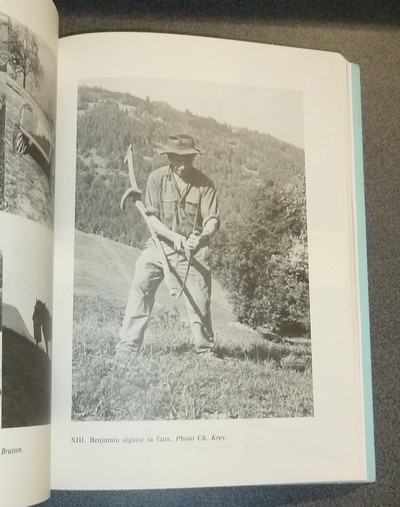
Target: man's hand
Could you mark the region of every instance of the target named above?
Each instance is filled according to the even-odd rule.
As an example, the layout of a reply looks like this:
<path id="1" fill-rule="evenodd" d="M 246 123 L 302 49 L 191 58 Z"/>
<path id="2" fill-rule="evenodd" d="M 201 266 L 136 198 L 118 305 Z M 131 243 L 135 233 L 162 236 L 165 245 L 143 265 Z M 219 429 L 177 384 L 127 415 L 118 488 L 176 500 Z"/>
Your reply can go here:
<path id="1" fill-rule="evenodd" d="M 198 249 L 201 245 L 201 238 L 200 234 L 197 230 L 196 232 L 192 233 L 186 241 L 186 248 L 189 250 L 193 251 Z"/>
<path id="2" fill-rule="evenodd" d="M 174 246 L 174 250 L 181 253 L 185 251 L 186 241 L 185 237 L 184 236 L 177 233 L 175 233 L 173 239 Z"/>

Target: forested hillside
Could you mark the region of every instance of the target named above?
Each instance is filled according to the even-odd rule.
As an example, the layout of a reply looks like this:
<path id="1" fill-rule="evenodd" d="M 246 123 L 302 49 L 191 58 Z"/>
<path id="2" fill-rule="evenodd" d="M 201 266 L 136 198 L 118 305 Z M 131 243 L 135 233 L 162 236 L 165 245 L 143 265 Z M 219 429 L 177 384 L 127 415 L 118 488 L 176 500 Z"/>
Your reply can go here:
<path id="1" fill-rule="evenodd" d="M 144 190 L 149 172 L 167 163 L 166 155 L 161 155 L 169 134 L 190 133 L 204 154 L 195 158 L 195 165 L 212 179 L 218 191 L 221 211 L 221 229 L 214 241 L 214 261 L 215 271 L 229 292 L 240 320 L 253 326 L 270 324 L 271 329 L 287 333 L 303 334 L 308 332 L 308 275 L 306 237 L 305 202 L 304 151 L 269 135 L 219 123 L 212 118 L 204 118 L 187 111 L 181 112 L 162 102 L 143 100 L 132 95 L 84 86 L 79 89 L 78 104 L 76 211 L 76 228 L 85 232 L 100 234 L 119 241 L 141 247 L 148 236 L 144 223 L 132 205 L 124 213 L 119 210 L 119 202 L 129 183 L 127 167 L 123 162 L 128 145 L 133 144 L 135 170 L 139 187 Z"/>

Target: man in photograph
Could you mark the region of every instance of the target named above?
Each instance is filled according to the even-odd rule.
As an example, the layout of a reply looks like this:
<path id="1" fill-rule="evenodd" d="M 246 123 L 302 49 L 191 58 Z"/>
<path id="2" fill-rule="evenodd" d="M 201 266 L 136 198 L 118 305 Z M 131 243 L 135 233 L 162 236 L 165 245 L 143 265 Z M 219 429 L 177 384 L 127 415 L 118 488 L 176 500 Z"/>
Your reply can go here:
<path id="1" fill-rule="evenodd" d="M 196 351 L 202 357 L 214 357 L 214 337 L 212 328 L 210 302 L 211 294 L 211 276 L 209 242 L 219 227 L 218 201 L 215 188 L 212 181 L 204 174 L 193 166 L 194 158 L 202 152 L 196 148 L 193 137 L 184 134 L 168 137 L 168 148 L 162 153 L 168 156 L 169 164 L 152 172 L 148 178 L 145 202 L 149 225 L 160 240 L 170 268 L 179 282 L 185 301 L 191 328 L 193 341 Z M 117 359 L 134 357 L 139 353 L 154 303 L 156 292 L 164 276 L 162 261 L 159 250 L 151 237 L 136 263 L 135 273 L 119 335 L 120 340 L 117 346 Z"/>

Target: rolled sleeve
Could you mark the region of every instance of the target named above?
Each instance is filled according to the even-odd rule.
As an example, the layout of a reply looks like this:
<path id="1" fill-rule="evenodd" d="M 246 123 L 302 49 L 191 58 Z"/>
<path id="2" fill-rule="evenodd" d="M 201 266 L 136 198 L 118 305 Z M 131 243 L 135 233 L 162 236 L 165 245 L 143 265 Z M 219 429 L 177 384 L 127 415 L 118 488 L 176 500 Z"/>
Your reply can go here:
<path id="1" fill-rule="evenodd" d="M 219 210 L 217 195 L 216 190 L 214 186 L 208 186 L 204 187 L 201 198 L 201 211 L 203 219 L 202 227 L 204 228 L 207 222 L 212 219 L 217 219 L 217 230 L 220 225 Z"/>
<path id="2" fill-rule="evenodd" d="M 145 198 L 146 212 L 147 215 L 154 215 L 158 218 L 160 218 L 160 186 L 154 173 L 151 173 L 149 176 L 146 188 L 146 194 Z"/>

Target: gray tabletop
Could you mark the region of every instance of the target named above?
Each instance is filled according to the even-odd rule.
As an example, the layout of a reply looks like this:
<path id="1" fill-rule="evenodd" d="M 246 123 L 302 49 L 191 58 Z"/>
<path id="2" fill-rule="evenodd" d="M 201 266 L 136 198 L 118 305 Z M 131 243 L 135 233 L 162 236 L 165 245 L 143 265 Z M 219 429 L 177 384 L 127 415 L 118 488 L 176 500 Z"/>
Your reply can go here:
<path id="1" fill-rule="evenodd" d="M 249 1 L 199 1 L 173 2 L 169 0 L 148 2 L 144 0 L 53 0 L 59 10 L 61 36 L 88 32 L 116 30 L 162 32 L 220 37 L 340 52 L 350 61 L 359 63 L 361 70 L 365 185 L 371 333 L 377 474 L 377 483 L 362 485 L 326 485 L 224 488 L 183 490 L 99 492 L 55 492 L 46 506 L 156 506 L 160 505 L 255 506 L 274 505 L 395 506 L 400 504 L 398 457 L 400 453 L 399 423 L 398 354 L 400 275 L 398 250 L 400 245 L 398 211 L 400 145 L 399 141 L 400 77 L 400 4 L 386 1 L 348 2 L 333 0 L 329 2 L 303 2 L 294 0 L 253 2 Z"/>

